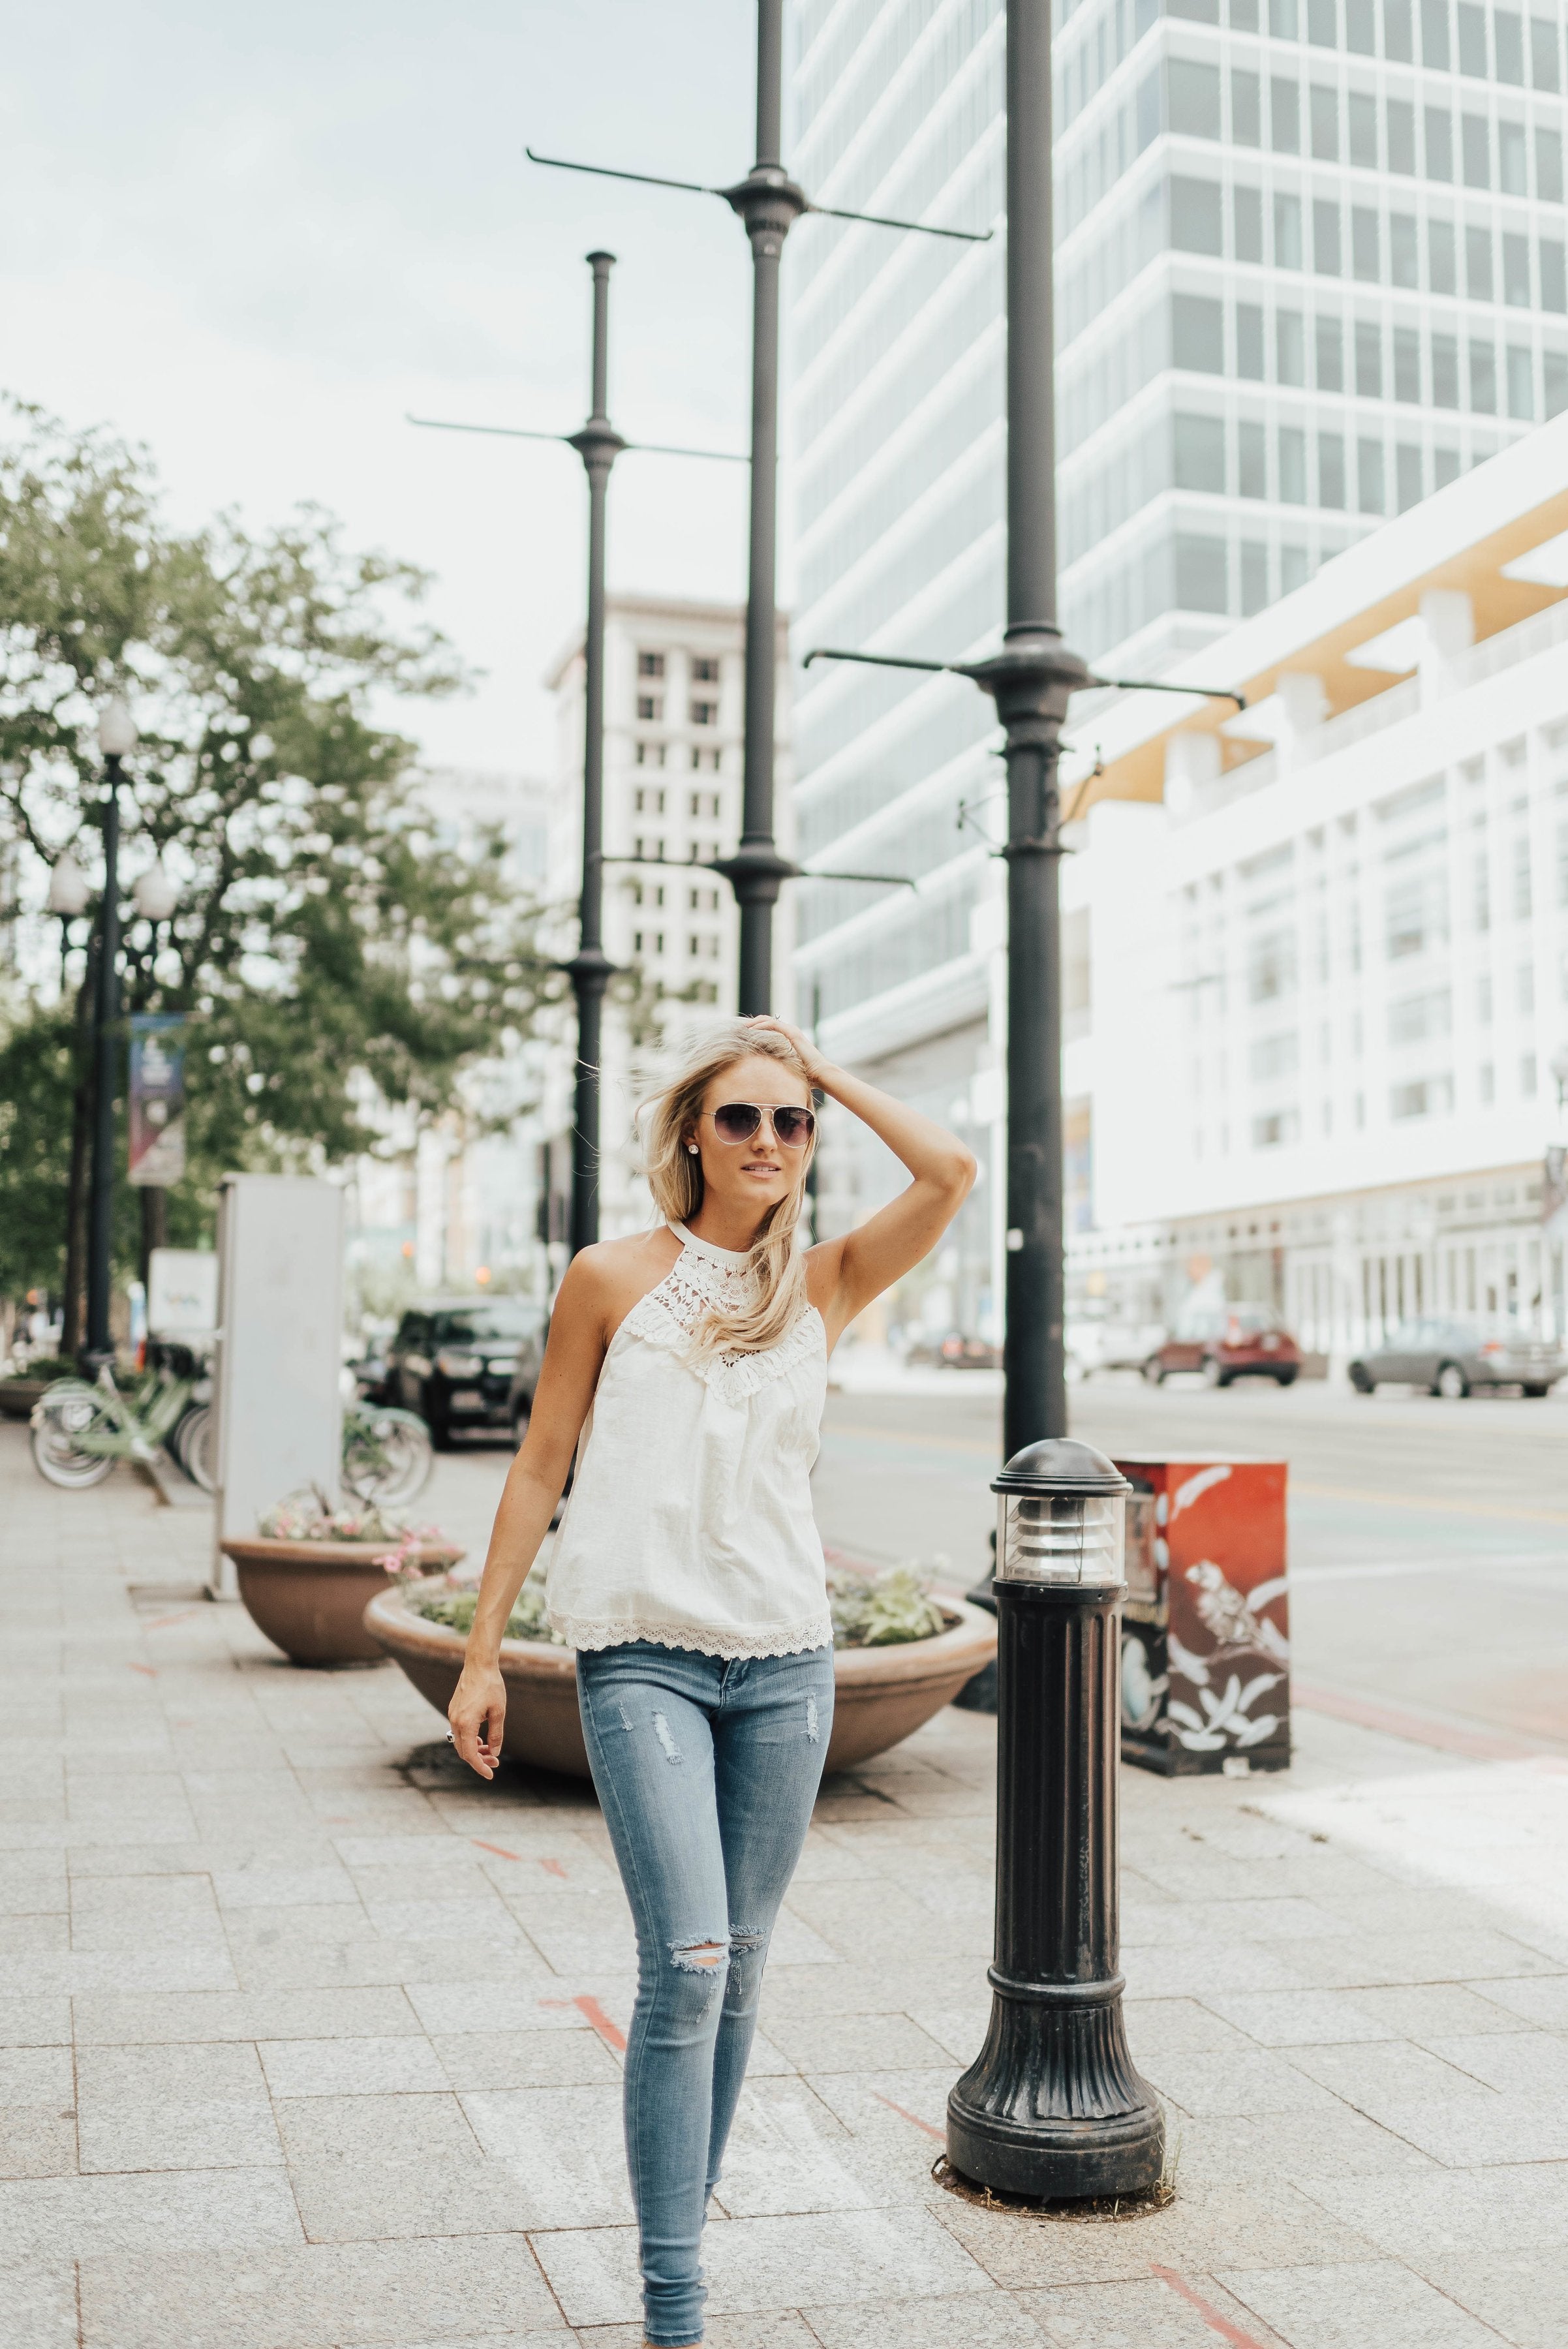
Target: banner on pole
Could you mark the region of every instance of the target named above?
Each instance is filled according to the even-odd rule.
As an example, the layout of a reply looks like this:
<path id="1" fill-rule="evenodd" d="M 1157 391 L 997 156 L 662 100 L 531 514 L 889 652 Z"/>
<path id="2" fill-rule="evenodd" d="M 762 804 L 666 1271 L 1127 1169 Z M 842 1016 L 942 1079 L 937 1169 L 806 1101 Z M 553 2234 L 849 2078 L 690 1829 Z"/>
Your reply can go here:
<path id="1" fill-rule="evenodd" d="M 129 1179 L 132 1185 L 164 1188 L 177 1183 L 185 1172 L 185 1106 L 183 1080 L 184 1018 L 181 1015 L 132 1015 L 130 1023 L 129 1151 Z"/>

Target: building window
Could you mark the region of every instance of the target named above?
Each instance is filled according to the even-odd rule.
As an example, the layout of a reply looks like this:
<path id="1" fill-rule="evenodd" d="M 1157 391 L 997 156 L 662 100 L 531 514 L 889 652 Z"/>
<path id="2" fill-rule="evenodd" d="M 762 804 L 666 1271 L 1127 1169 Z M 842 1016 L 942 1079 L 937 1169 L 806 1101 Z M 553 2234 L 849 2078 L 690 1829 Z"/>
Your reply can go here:
<path id="1" fill-rule="evenodd" d="M 693 726 L 707 727 L 717 725 L 719 718 L 719 705 L 717 701 L 704 698 L 692 698 L 690 704 L 690 721 Z"/>
<path id="2" fill-rule="evenodd" d="M 1535 413 L 1532 355 L 1528 348 L 1510 347 L 1506 354 L 1509 416 L 1516 420 L 1533 421 Z"/>
<path id="3" fill-rule="evenodd" d="M 659 679 L 665 676 L 665 657 L 663 653 L 642 651 L 638 654 L 638 675 L 639 678 Z"/>
<path id="4" fill-rule="evenodd" d="M 663 788 L 639 787 L 634 795 L 634 805 L 637 812 L 661 814 L 665 813 L 666 797 Z"/>
<path id="5" fill-rule="evenodd" d="M 689 796 L 689 814 L 695 819 L 717 820 L 720 813 L 720 794 L 715 792 L 693 792 Z"/>
<path id="6" fill-rule="evenodd" d="M 716 657 L 693 657 L 691 665 L 691 674 L 694 682 L 717 684 L 720 679 L 720 662 Z"/>
<path id="7" fill-rule="evenodd" d="M 665 950 L 665 934 L 662 930 L 655 931 L 644 931 L 639 929 L 633 932 L 633 951 L 639 955 L 646 954 L 662 956 Z"/>
<path id="8" fill-rule="evenodd" d="M 659 722 L 662 717 L 662 697 L 650 694 L 639 694 L 637 702 L 637 714 L 639 720 Z"/>
<path id="9" fill-rule="evenodd" d="M 1289 1146 L 1298 1139 L 1299 1115 L 1294 1109 L 1273 1112 L 1254 1119 L 1251 1127 L 1252 1147 L 1256 1149 Z"/>
<path id="10" fill-rule="evenodd" d="M 639 740 L 635 747 L 635 763 L 639 766 L 661 768 L 665 765 L 666 750 L 664 744 Z"/>
<path id="11" fill-rule="evenodd" d="M 1527 1052 L 1521 1056 L 1520 1062 L 1520 1090 L 1522 1096 L 1533 1097 L 1537 1089 L 1537 1061 L 1534 1052 Z"/>
<path id="12" fill-rule="evenodd" d="M 690 753 L 690 764 L 692 771 L 720 771 L 722 765 L 722 753 L 719 748 L 704 748 L 694 745 Z"/>
<path id="13" fill-rule="evenodd" d="M 634 855 L 642 862 L 661 863 L 665 862 L 665 843 L 661 838 L 639 835 L 634 841 Z"/>
<path id="14" fill-rule="evenodd" d="M 691 958 L 712 960 L 719 958 L 721 948 L 718 935 L 711 933 L 688 933 L 688 952 Z"/>
<path id="15" fill-rule="evenodd" d="M 1495 1073 L 1493 1063 L 1481 1063 L 1478 1071 L 1478 1095 L 1482 1105 L 1491 1105 L 1495 1097 Z"/>
<path id="16" fill-rule="evenodd" d="M 1396 1084 L 1390 1091 L 1390 1115 L 1393 1120 L 1399 1121 L 1449 1113 L 1452 1108 L 1452 1077 L 1442 1075 Z"/>
<path id="17" fill-rule="evenodd" d="M 1457 249 L 1456 233 L 1453 223 L 1433 220 L 1428 222 L 1428 269 L 1430 290 L 1435 293 L 1451 295 L 1457 292 Z"/>
<path id="18" fill-rule="evenodd" d="M 719 894 L 716 888 L 691 888 L 688 893 L 689 910 L 695 913 L 717 913 L 719 905 Z"/>

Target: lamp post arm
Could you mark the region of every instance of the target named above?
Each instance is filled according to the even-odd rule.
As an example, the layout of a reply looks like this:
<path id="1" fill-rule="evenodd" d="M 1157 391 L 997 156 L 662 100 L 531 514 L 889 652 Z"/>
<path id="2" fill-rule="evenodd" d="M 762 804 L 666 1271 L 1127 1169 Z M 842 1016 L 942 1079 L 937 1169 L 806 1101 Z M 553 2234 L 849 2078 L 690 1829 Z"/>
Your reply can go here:
<path id="1" fill-rule="evenodd" d="M 1096 676 L 1088 680 L 1091 688 L 1131 691 L 1168 692 L 1232 701 L 1239 711 L 1244 711 L 1248 706 L 1245 697 L 1236 690 L 1168 682 L 1164 680 L 1131 680 L 1102 678 Z"/>
<path id="2" fill-rule="evenodd" d="M 683 191 L 713 195 L 734 204 L 736 191 L 729 188 L 546 156 L 525 145 L 524 153 L 535 164 Z M 820 204 L 804 197 L 799 211 L 853 222 L 883 226 L 897 231 L 929 234 L 951 240 L 981 243 L 992 241 L 995 231 L 973 232 L 878 215 L 871 215 Z"/>
<path id="3" fill-rule="evenodd" d="M 956 665 L 931 659 L 890 656 L 830 647 L 815 647 L 804 657 L 803 667 L 807 668 L 819 658 L 934 673 L 968 674 Z"/>
<path id="4" fill-rule="evenodd" d="M 423 419 L 409 414 L 405 420 L 417 427 L 498 437 L 516 437 L 576 448 L 580 436 L 453 420 Z M 744 464 L 750 461 L 744 452 L 717 451 L 660 444 L 627 443 L 623 443 L 618 453 L 652 453 Z"/>

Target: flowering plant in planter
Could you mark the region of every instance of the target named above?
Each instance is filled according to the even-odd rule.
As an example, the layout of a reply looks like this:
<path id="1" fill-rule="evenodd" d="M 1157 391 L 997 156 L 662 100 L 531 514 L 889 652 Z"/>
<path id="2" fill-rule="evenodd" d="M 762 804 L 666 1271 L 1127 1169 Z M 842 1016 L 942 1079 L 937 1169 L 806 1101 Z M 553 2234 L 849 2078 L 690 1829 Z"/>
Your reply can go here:
<path id="1" fill-rule="evenodd" d="M 942 1608 L 929 1595 L 931 1578 L 908 1563 L 870 1573 L 838 1566 L 828 1570 L 827 1588 L 836 1649 L 894 1645 L 937 1636 L 948 1627 Z M 547 1622 L 545 1578 L 536 1567 L 525 1580 L 505 1625 L 504 1638 L 567 1645 Z M 474 1594 L 428 1586 L 410 1604 L 420 1616 L 466 1635 L 472 1627 L 477 1601 Z"/>
<path id="2" fill-rule="evenodd" d="M 455 1547 L 434 1524 L 415 1526 L 375 1503 L 355 1503 L 333 1507 L 318 1486 L 313 1485 L 289 1495 L 258 1516 L 257 1531 L 265 1538 L 301 1542 L 382 1544 L 385 1548 L 378 1562 L 392 1576 L 418 1571 L 417 1558 L 433 1548 L 456 1556 Z"/>

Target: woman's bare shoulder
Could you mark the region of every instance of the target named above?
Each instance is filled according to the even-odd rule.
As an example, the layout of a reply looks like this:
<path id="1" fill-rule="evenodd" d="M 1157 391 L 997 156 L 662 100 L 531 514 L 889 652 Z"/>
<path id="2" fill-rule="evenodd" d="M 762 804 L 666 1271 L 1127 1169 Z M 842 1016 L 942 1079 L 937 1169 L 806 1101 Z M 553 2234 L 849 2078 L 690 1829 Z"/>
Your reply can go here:
<path id="1" fill-rule="evenodd" d="M 666 1226 L 654 1230 L 595 1244 L 577 1252 L 563 1282 L 562 1300 L 601 1317 L 607 1339 L 635 1305 L 667 1276 L 680 1254 L 680 1243 Z M 573 1294 L 566 1299 L 568 1284 Z"/>

